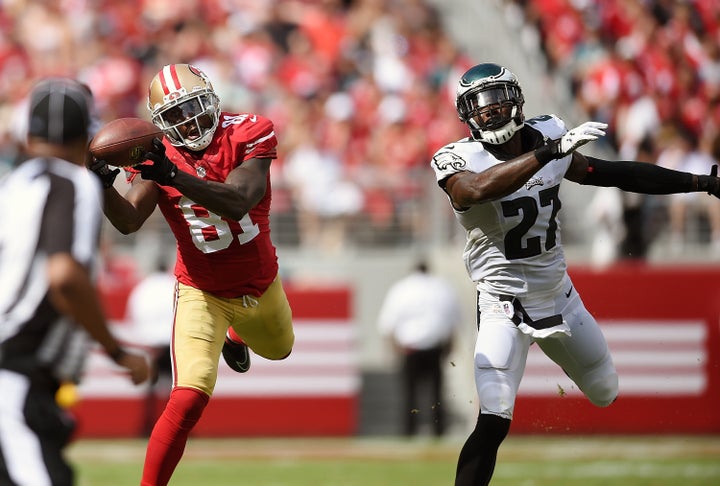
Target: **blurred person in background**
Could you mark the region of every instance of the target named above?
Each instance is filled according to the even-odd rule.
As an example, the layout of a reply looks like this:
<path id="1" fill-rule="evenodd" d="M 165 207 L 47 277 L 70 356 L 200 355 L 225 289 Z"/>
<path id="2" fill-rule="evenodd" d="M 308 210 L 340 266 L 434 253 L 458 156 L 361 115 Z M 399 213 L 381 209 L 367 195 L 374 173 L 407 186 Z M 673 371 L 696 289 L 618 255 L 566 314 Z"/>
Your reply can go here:
<path id="1" fill-rule="evenodd" d="M 455 481 L 456 486 L 489 485 L 495 466 L 498 448 L 508 433 L 530 345 L 535 343 L 560 367 L 594 405 L 604 407 L 613 403 L 618 393 L 618 377 L 602 331 L 581 300 L 570 279 L 560 237 L 560 184 L 564 178 L 582 185 L 616 187 L 625 191 L 652 194 L 703 192 L 720 198 L 720 184 L 716 165 L 707 176 L 665 169 L 656 165 L 632 161 L 609 161 L 580 154 L 576 149 L 605 135 L 605 123 L 587 122 L 569 130 L 556 115 L 541 115 L 526 120 L 523 112 L 524 96 L 516 76 L 509 69 L 494 63 L 482 63 L 467 70 L 457 85 L 456 107 L 460 120 L 467 125 L 471 136 L 445 145 L 430 161 L 439 186 L 447 196 L 457 219 L 467 233 L 464 258 L 469 276 L 477 288 L 478 332 L 474 358 L 475 380 L 481 407 L 477 423 L 460 452 Z"/>
<path id="2" fill-rule="evenodd" d="M 343 158 L 344 150 L 353 142 L 350 121 L 353 114 L 352 102 L 347 95 L 336 93 L 323 103 L 322 110 L 327 116 L 320 123 L 321 113 L 315 103 L 297 103 L 297 109 L 293 109 L 293 117 L 300 117 L 302 121 L 293 125 L 295 129 L 285 134 L 293 139 L 284 146 L 289 150 L 283 165 L 283 176 L 293 195 L 297 208 L 300 242 L 302 246 L 334 254 L 347 249 L 351 224 L 363 209 L 364 197 L 360 187 L 348 174 L 348 164 Z"/>
<path id="3" fill-rule="evenodd" d="M 76 426 L 72 417 L 60 408 L 56 396 L 62 384 L 79 383 L 89 347 L 88 336 L 98 342 L 113 361 L 128 372 L 133 383 L 138 384 L 148 379 L 151 370 L 144 355 L 125 350 L 109 330 L 94 281 L 97 271 L 95 263 L 100 236 L 102 195 L 98 182 L 85 168 L 92 101 L 90 93 L 84 85 L 67 78 L 49 78 L 38 82 L 30 92 L 26 150 L 29 157 L 0 181 L 0 201 L 9 208 L 0 238 L 0 387 L 3 396 L 0 405 L 0 484 L 69 486 L 74 484 L 74 472 L 62 454 Z"/>
<path id="4" fill-rule="evenodd" d="M 294 343 L 291 310 L 280 279 L 276 249 L 271 239 L 269 218 L 271 198 L 270 167 L 277 154 L 277 140 L 272 121 L 255 113 L 228 113 L 220 110 L 219 99 L 208 77 L 200 69 L 188 64 L 171 64 L 163 67 L 151 80 L 148 93 L 148 106 L 152 120 L 164 133 L 163 141 L 157 140 L 145 163 L 128 169 L 131 187 L 124 197 L 112 186 L 119 169 L 110 169 L 103 160 L 94 160 L 91 166 L 105 187 L 105 215 L 122 234 L 137 232 L 158 206 L 177 240 L 175 275 L 178 281 L 171 349 L 174 371 L 173 385 L 168 402 L 149 438 L 142 479 L 142 485 L 164 485 L 168 483 L 183 454 L 189 434 L 200 418 L 215 388 L 220 355 L 235 372 L 244 373 L 250 369 L 250 350 L 267 359 L 280 360 L 289 356 Z"/>
<path id="5" fill-rule="evenodd" d="M 394 349 L 402 359 L 403 400 L 401 412 L 404 419 L 403 432 L 407 437 L 417 434 L 420 417 L 430 416 L 432 422 L 432 429 L 435 436 L 440 437 L 445 433 L 447 423 L 443 393 L 443 360 L 450 352 L 453 337 L 461 321 L 461 306 L 454 288 L 444 279 L 430 273 L 428 265 L 423 259 L 415 267 L 412 273 L 394 283 L 388 291 L 381 307 L 378 319 L 378 327 L 381 334 L 391 340 Z M 427 393 L 422 393 L 427 385 Z"/>
<path id="6" fill-rule="evenodd" d="M 712 254 L 716 257 L 720 257 L 720 201 L 710 200 L 694 193 L 672 195 L 667 205 L 667 212 L 669 217 L 670 235 L 670 251 L 676 255 L 683 253 L 688 241 L 700 235 L 691 235 L 688 229 L 689 223 L 698 216 L 706 216 L 710 230 L 710 238 Z M 667 130 L 664 142 L 665 146 L 658 156 L 657 165 L 663 167 L 676 170 L 691 172 L 709 172 L 712 166 L 717 163 L 712 153 L 712 140 L 709 136 L 699 140 L 696 135 L 679 127 L 674 127 Z"/>
<path id="7" fill-rule="evenodd" d="M 143 436 L 149 436 L 157 418 L 159 395 L 165 400 L 172 378 L 172 366 L 170 353 L 175 307 L 176 285 L 177 281 L 163 261 L 158 261 L 154 269 L 132 288 L 127 301 L 127 320 L 132 330 L 134 341 L 145 346 L 149 349 L 155 372 L 150 381 L 145 400 L 145 414 L 141 432 Z"/>

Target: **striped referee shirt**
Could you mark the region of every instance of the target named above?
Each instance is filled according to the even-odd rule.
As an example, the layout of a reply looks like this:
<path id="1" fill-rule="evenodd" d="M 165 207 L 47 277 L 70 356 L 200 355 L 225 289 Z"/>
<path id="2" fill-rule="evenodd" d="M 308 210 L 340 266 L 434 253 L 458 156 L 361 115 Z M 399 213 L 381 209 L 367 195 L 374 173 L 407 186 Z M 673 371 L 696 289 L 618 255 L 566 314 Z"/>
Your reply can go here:
<path id="1" fill-rule="evenodd" d="M 89 340 L 85 331 L 58 312 L 49 300 L 47 272 L 47 262 L 50 256 L 59 253 L 69 253 L 94 275 L 102 217 L 100 183 L 86 169 L 61 159 L 35 158 L 24 162 L 0 180 L 0 207 L 5 208 L 0 233 L 0 367 L 26 374 L 33 374 L 40 369 L 48 369 L 57 380 L 79 380 Z"/>

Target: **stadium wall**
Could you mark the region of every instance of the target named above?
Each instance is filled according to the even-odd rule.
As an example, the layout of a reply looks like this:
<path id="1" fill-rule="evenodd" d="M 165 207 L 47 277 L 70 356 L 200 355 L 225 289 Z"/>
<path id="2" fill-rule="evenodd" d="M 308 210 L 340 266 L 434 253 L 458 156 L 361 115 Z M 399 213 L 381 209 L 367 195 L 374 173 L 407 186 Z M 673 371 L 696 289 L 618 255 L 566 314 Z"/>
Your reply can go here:
<path id="1" fill-rule="evenodd" d="M 606 334 L 620 377 L 620 397 L 611 407 L 593 407 L 555 365 L 533 345 L 519 395 L 513 433 L 720 433 L 720 283 L 720 266 L 618 265 L 602 270 L 576 265 L 569 269 L 575 286 Z M 376 358 L 368 359 L 368 347 L 382 347 L 374 329 L 377 301 L 392 281 L 412 264 L 412 257 L 401 263 L 377 262 L 373 266 L 358 259 L 355 275 L 363 281 L 305 282 L 299 278 L 287 289 L 296 317 L 297 345 L 291 359 L 277 363 L 255 358 L 252 373 L 237 376 L 221 363 L 216 394 L 196 430 L 197 436 L 341 436 L 358 434 L 360 396 L 363 371 L 393 367 L 392 353 L 376 350 Z M 139 436 L 145 411 L 147 388 L 132 386 L 100 351 L 92 352 L 85 379 L 80 389 L 80 401 L 73 409 L 79 420 L 78 436 L 87 437 Z M 457 282 L 468 307 L 467 324 L 446 368 L 450 407 L 467 417 L 467 431 L 478 411 L 471 368 L 474 337 L 471 288 L 463 275 L 454 275 L 452 267 L 443 269 L 449 278 L 464 279 Z M 122 297 L 106 295 L 116 307 Z M 364 272 L 378 274 L 376 284 Z M 122 333 L 123 322 L 116 322 L 116 329 Z M 163 401 L 155 404 L 159 413 Z"/>
<path id="2" fill-rule="evenodd" d="M 251 372 L 240 375 L 229 369 L 221 360 L 214 395 L 193 433 L 197 436 L 347 436 L 355 434 L 358 422 L 357 400 L 360 393 L 360 370 L 358 364 L 352 293 L 347 286 L 315 287 L 290 286 L 285 289 L 293 309 L 296 344 L 290 357 L 281 361 L 270 361 L 255 355 Z M 100 349 L 95 348 L 89 358 L 84 379 L 79 389 L 80 401 L 70 410 L 78 419 L 77 437 L 135 437 L 143 434 L 149 413 L 155 420 L 167 400 L 167 390 L 151 391 L 148 385 L 133 386 L 119 369 Z M 116 322 L 113 327 L 118 334 L 128 336 L 125 322 Z"/>

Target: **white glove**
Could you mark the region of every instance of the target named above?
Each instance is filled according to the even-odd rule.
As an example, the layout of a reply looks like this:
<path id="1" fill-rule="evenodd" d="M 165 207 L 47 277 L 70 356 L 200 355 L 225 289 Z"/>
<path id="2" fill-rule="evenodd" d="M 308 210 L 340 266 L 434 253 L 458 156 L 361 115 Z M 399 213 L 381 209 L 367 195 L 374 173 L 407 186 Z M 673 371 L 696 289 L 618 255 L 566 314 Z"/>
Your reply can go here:
<path id="1" fill-rule="evenodd" d="M 559 142 L 559 149 L 558 158 L 563 157 L 573 152 L 583 145 L 605 135 L 605 129 L 609 126 L 605 123 L 588 121 L 572 129 L 562 136 Z"/>

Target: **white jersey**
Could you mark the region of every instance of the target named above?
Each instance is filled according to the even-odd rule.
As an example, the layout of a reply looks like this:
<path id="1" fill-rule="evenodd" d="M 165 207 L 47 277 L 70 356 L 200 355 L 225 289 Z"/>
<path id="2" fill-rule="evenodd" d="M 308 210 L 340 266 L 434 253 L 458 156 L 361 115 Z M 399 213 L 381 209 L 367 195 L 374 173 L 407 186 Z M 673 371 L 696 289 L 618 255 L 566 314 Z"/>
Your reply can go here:
<path id="1" fill-rule="evenodd" d="M 464 261 L 470 277 L 477 285 L 493 293 L 522 297 L 528 294 L 543 294 L 554 293 L 563 284 L 566 273 L 566 266 L 560 235 L 559 211 L 561 207 L 559 196 L 560 184 L 571 162 L 571 155 L 549 162 L 536 173 L 518 190 L 502 198 L 473 206 L 463 211 L 454 210 L 456 217 L 466 231 L 466 244 L 464 252 Z M 437 181 L 441 181 L 454 173 L 466 171 L 479 173 L 501 162 L 485 149 L 483 144 L 469 137 L 457 142 L 449 144 L 437 151 L 431 162 Z M 567 130 L 563 121 L 554 115 L 545 115 L 526 120 L 526 124 L 541 133 L 545 138 L 554 139 L 560 138 Z"/>

